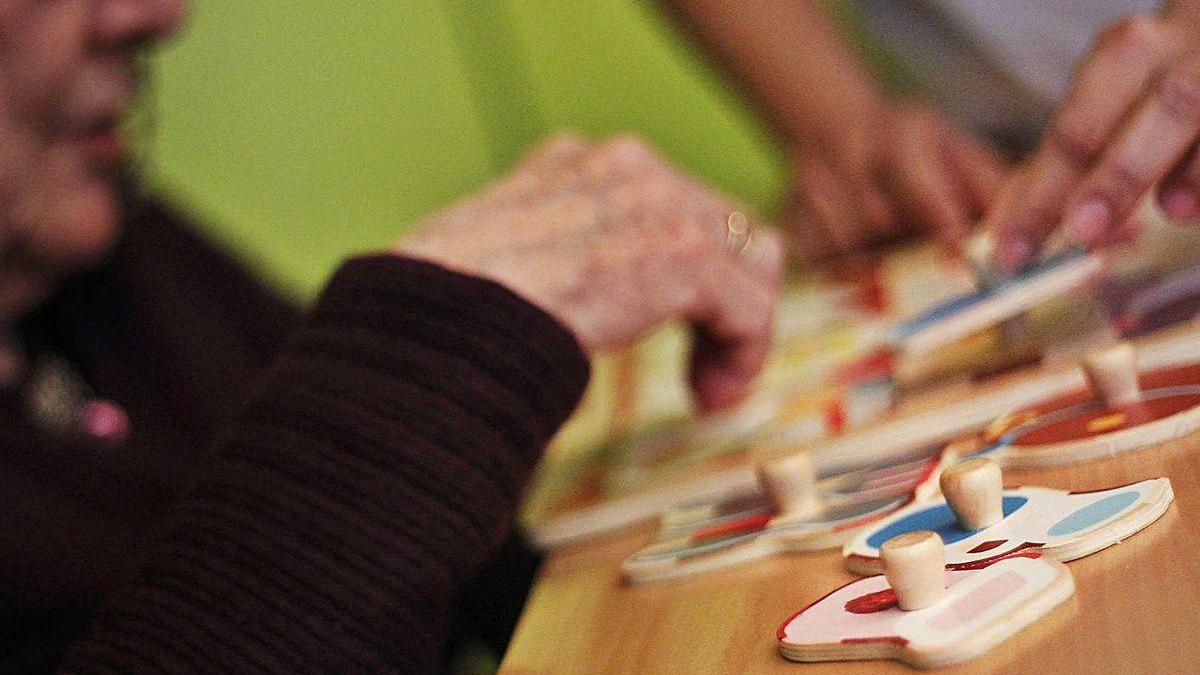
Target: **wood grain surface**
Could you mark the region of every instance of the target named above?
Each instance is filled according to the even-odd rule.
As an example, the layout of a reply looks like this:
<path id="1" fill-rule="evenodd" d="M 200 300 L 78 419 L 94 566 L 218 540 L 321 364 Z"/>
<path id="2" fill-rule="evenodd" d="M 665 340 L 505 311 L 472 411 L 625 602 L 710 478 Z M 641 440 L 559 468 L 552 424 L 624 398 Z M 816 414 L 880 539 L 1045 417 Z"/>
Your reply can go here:
<path id="1" fill-rule="evenodd" d="M 653 528 L 646 529 L 552 554 L 544 566 L 500 671 L 512 675 L 584 673 L 784 673 L 798 674 L 915 672 L 903 664 L 877 661 L 810 664 L 789 663 L 778 653 L 775 631 L 790 615 L 855 577 L 843 568 L 839 550 L 775 557 L 742 567 L 669 582 L 636 587 L 622 584 L 618 572 L 621 561 L 647 543 Z M 1077 586 L 1077 595 L 1043 619 L 982 657 L 943 671 L 958 673 L 1171 673 L 1200 672 L 1200 459 L 1199 432 L 1173 442 L 1108 459 L 1046 469 L 1005 472 L 1005 486 L 1034 485 L 1080 490 L 1112 486 L 1162 476 L 1171 478 L 1176 501 L 1159 521 L 1122 543 L 1068 564 Z"/>

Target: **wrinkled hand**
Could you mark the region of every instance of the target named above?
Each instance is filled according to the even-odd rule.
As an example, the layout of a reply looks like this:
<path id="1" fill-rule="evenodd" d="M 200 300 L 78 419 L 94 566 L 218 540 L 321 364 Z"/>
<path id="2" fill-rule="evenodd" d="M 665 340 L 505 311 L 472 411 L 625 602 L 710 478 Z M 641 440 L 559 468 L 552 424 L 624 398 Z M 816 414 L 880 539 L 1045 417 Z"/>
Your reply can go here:
<path id="1" fill-rule="evenodd" d="M 691 322 L 696 336 L 691 369 L 692 386 L 703 410 L 726 407 L 743 397 L 769 350 L 783 251 L 774 234 L 759 229 L 738 254 L 728 245 L 728 217 L 740 208 L 669 166 L 638 140 L 621 138 L 597 144 L 563 136 L 538 149 L 501 182 L 431 218 L 394 248 L 396 252 L 437 262 L 447 268 L 496 281 L 553 315 L 573 331 L 590 353 L 628 343 L 666 319 L 681 318 Z"/>
<path id="2" fill-rule="evenodd" d="M 1132 215 L 1140 199 L 1158 184 L 1157 200 L 1169 216 L 1179 219 L 1200 217 L 1200 159 L 1196 145 L 1200 135 L 1200 36 L 1183 22 L 1161 17 L 1132 16 L 1105 30 L 1077 71 L 1069 91 L 1038 149 L 1024 168 L 1004 186 L 994 209 L 986 215 L 982 227 L 997 234 L 997 263 L 1011 270 L 1025 262 L 1059 223 L 1080 243 L 1098 247 L 1131 238 L 1137 230 Z"/>
<path id="3" fill-rule="evenodd" d="M 901 104 L 848 113 L 844 135 L 805 145 L 793 154 L 792 162 L 797 191 L 782 217 L 794 238 L 796 251 L 800 258 L 810 260 L 899 238 L 918 230 L 930 231 L 950 248 L 956 248 L 992 200 L 1008 169 L 991 147 L 957 128 L 938 111 L 921 105 Z"/>

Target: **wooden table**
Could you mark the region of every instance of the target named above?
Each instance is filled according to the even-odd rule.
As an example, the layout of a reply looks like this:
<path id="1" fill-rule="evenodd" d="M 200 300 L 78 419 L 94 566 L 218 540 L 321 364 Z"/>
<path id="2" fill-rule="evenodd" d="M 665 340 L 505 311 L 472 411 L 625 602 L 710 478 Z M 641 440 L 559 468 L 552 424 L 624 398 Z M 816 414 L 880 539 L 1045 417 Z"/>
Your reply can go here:
<path id="1" fill-rule="evenodd" d="M 512 675 L 583 673 L 785 673 L 789 674 L 915 672 L 895 662 L 791 663 L 778 653 L 775 631 L 786 618 L 831 590 L 856 578 L 842 568 L 840 550 L 778 557 L 736 568 L 671 582 L 632 587 L 622 584 L 617 570 L 622 560 L 648 542 L 650 530 L 554 553 L 545 564 L 500 671 Z M 1076 595 L 1038 623 L 1005 642 L 981 658 L 945 670 L 952 672 L 989 673 L 1031 672 L 1084 674 L 1099 673 L 1200 673 L 1200 559 L 1193 552 L 1200 550 L 1200 433 L 1171 443 L 1105 460 L 1049 470 L 1006 472 L 1005 485 L 1041 485 L 1067 489 L 1107 487 L 1165 475 L 1171 479 L 1176 501 L 1160 520 L 1121 544 L 1068 564 L 1078 589 Z"/>

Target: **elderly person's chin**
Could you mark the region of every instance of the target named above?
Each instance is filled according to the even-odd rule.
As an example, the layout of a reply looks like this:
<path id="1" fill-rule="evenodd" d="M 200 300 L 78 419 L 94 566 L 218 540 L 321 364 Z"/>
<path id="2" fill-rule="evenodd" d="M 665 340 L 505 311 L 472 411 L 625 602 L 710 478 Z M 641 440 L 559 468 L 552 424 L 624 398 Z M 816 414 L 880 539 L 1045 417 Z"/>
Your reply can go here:
<path id="1" fill-rule="evenodd" d="M 0 243 L 0 326 L 15 321 L 51 296 L 63 279 L 103 262 L 117 238 L 121 213 L 115 183 L 110 177 L 95 175 L 73 179 L 69 188 L 51 192 L 36 191 L 15 214 L 12 231 L 20 233 L 15 241 Z"/>

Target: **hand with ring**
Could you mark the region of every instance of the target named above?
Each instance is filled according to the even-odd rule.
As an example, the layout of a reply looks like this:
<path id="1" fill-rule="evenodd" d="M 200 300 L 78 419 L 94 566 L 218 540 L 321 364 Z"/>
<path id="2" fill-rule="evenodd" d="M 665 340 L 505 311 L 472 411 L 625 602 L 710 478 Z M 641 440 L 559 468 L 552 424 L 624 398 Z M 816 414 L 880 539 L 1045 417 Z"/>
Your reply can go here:
<path id="1" fill-rule="evenodd" d="M 494 280 L 556 317 L 572 331 L 589 354 L 626 344 L 666 321 L 679 318 L 691 323 L 695 337 L 690 378 L 700 408 L 710 410 L 730 406 L 746 395 L 769 350 L 783 259 L 783 248 L 773 231 L 752 228 L 743 209 L 672 167 L 639 140 L 621 137 L 596 144 L 565 135 L 536 150 L 498 183 L 432 217 L 395 247 L 395 252 L 436 262 L 450 269 Z"/>

